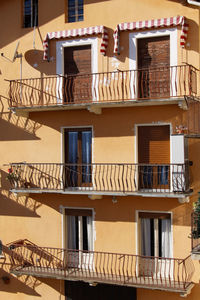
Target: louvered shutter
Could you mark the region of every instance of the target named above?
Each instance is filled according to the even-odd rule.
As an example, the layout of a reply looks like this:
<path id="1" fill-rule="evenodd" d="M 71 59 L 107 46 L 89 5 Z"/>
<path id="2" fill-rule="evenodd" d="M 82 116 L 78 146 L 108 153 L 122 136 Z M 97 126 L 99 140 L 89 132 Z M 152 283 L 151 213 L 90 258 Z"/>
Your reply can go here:
<path id="1" fill-rule="evenodd" d="M 152 164 L 166 164 L 170 163 L 170 129 L 168 125 L 164 126 L 139 126 L 138 131 L 138 159 L 139 163 Z"/>

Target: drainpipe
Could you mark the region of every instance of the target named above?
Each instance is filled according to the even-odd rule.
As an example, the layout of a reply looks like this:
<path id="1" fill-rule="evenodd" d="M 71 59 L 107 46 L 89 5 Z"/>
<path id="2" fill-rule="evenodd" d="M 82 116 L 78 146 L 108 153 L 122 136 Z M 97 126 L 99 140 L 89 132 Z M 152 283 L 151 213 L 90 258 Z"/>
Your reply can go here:
<path id="1" fill-rule="evenodd" d="M 199 7 L 200 7 L 200 2 L 199 2 L 192 0 L 187 0 L 187 3 L 191 5 L 193 5 Z M 200 48 L 200 28 L 199 30 L 199 50 Z M 199 26 L 200 24 L 200 11 L 199 13 Z M 199 69 L 200 67 L 200 56 L 199 58 Z"/>
<path id="2" fill-rule="evenodd" d="M 199 6 L 200 8 L 200 2 L 199 2 L 192 0 L 187 0 L 187 3 L 192 5 Z"/>

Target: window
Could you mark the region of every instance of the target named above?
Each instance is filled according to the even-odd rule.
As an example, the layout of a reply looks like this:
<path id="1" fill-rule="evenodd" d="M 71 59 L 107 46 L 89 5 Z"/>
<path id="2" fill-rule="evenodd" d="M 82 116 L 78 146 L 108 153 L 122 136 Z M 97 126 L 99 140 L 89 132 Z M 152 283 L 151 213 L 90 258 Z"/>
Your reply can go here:
<path id="1" fill-rule="evenodd" d="M 67 231 L 67 248 L 73 250 L 91 251 L 93 247 L 92 243 L 93 239 L 92 228 L 92 210 L 86 209 L 70 209 L 70 208 L 65 210 Z"/>
<path id="2" fill-rule="evenodd" d="M 74 22 L 83 21 L 83 0 L 68 0 L 68 21 L 69 23 Z"/>
<path id="3" fill-rule="evenodd" d="M 91 149 L 92 145 L 92 133 L 91 128 L 77 128 L 73 129 L 65 129 L 64 133 L 65 153 L 65 158 L 66 168 L 65 172 L 66 176 L 65 185 L 67 187 L 74 187 L 89 186 L 92 180 L 91 175 L 91 167 L 92 153 Z"/>
<path id="4" fill-rule="evenodd" d="M 169 276 L 173 274 L 173 261 L 169 259 L 172 257 L 171 231 L 171 214 L 167 213 L 139 212 L 139 230 L 140 242 L 139 244 L 141 257 L 140 259 L 139 272 L 144 276 L 150 276 L 154 275 L 159 277 L 164 277 Z"/>
<path id="5" fill-rule="evenodd" d="M 139 185 L 140 189 L 169 189 L 170 181 L 170 125 L 154 125 L 152 126 L 138 126 L 138 152 L 139 172 Z"/>
<path id="6" fill-rule="evenodd" d="M 93 253 L 91 252 L 93 249 L 93 224 L 92 209 L 83 209 L 65 208 L 65 235 L 66 247 L 68 250 L 68 259 L 67 263 L 69 268 L 73 268 L 79 266 L 84 266 L 87 268 L 93 268 Z"/>
<path id="7" fill-rule="evenodd" d="M 36 26 L 38 26 L 38 0 L 24 0 L 23 11 L 23 26 L 24 28 L 28 28 Z"/>
<path id="8" fill-rule="evenodd" d="M 141 232 L 141 255 L 147 256 L 166 257 L 171 258 L 171 221 L 170 214 L 164 213 L 155 213 L 141 212 L 139 213 Z"/>

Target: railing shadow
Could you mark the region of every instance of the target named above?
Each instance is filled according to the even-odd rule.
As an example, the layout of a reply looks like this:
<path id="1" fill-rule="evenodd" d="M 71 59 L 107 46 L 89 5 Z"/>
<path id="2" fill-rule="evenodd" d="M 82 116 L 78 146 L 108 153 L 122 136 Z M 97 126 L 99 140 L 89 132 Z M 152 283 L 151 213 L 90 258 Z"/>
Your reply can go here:
<path id="1" fill-rule="evenodd" d="M 42 127 L 42 125 L 35 121 L 25 117 L 19 116 L 18 116 L 10 111 L 8 111 L 4 108 L 8 105 L 4 105 L 3 101 L 8 101 L 10 100 L 6 97 L 0 94 L 0 123 L 1 129 L 0 140 L 4 141 L 9 140 L 30 140 L 39 139 L 36 135 L 37 130 Z"/>
<path id="2" fill-rule="evenodd" d="M 1 205 L 1 215 L 8 215 L 21 216 L 40 217 L 37 213 L 38 208 L 43 204 L 40 203 L 36 200 L 32 198 L 28 195 L 17 195 L 9 191 L 9 186 L 10 188 L 8 181 L 6 180 L 7 174 L 4 170 L 0 169 L 0 189 L 1 201 L 5 204 Z"/>
<path id="3" fill-rule="evenodd" d="M 13 293 L 18 294 L 16 293 L 21 293 L 34 296 L 41 297 L 41 295 L 35 290 L 41 283 L 38 279 L 33 277 L 34 276 L 27 275 L 23 275 L 19 277 L 13 276 L 10 272 L 11 262 L 10 264 L 9 257 L 5 254 L 4 253 L 5 257 L 4 259 L 0 258 L 0 288 L 1 292 L 5 291 L 6 292 Z"/>

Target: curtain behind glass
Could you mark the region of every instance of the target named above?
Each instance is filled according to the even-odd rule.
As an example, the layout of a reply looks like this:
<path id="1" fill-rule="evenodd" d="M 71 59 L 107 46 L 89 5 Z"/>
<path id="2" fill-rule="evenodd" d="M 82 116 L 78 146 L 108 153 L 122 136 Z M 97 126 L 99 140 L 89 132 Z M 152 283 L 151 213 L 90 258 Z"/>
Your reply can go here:
<path id="1" fill-rule="evenodd" d="M 161 222 L 161 228 L 162 236 L 161 234 L 162 239 L 162 243 L 161 247 L 162 251 L 161 250 L 162 257 L 168 257 L 168 258 L 172 257 L 171 240 L 171 219 L 162 219 Z"/>
<path id="2" fill-rule="evenodd" d="M 82 134 L 82 163 L 87 165 L 82 167 L 82 182 L 85 183 L 90 183 L 91 181 L 91 151 L 92 135 L 91 131 L 83 131 Z"/>
<path id="3" fill-rule="evenodd" d="M 69 170 L 70 174 L 69 173 L 70 186 L 77 186 L 78 180 L 77 169 L 78 151 L 78 132 L 74 132 L 74 131 L 68 133 L 68 163 L 73 164 L 72 166 L 69 166 Z"/>
<path id="4" fill-rule="evenodd" d="M 150 219 L 148 218 L 141 218 L 141 254 L 145 256 L 151 256 L 151 232 Z"/>
<path id="5" fill-rule="evenodd" d="M 93 242 L 93 236 L 92 231 L 93 233 L 92 222 L 92 218 L 91 216 L 87 216 L 87 228 L 88 244 L 88 251 L 92 251 L 93 249 L 92 240 Z"/>
<path id="6" fill-rule="evenodd" d="M 68 249 L 76 249 L 76 238 L 77 240 L 76 233 L 76 217 L 74 216 L 69 216 L 68 214 L 67 219 L 67 241 Z"/>

